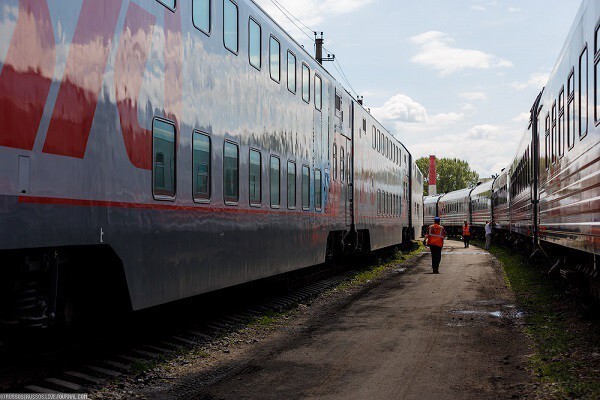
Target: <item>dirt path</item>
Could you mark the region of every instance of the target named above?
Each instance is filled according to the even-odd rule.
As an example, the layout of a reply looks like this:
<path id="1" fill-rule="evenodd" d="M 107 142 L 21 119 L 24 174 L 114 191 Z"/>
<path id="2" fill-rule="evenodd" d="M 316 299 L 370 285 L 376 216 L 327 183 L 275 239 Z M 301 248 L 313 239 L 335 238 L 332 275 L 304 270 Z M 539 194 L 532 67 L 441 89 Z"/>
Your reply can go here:
<path id="1" fill-rule="evenodd" d="M 344 299 L 337 299 L 294 320 L 270 341 L 254 351 L 244 352 L 215 371 L 191 374 L 164 391 L 144 394 L 151 398 L 240 399 L 447 399 L 502 399 L 521 398 L 529 381 L 525 358 L 529 344 L 520 326 L 520 318 L 513 305 L 512 293 L 505 286 L 501 267 L 488 253 L 474 247 L 465 250 L 460 242 L 450 242 L 444 252 L 439 275 L 431 274 L 431 257 L 427 254 L 405 273 L 396 273 Z"/>

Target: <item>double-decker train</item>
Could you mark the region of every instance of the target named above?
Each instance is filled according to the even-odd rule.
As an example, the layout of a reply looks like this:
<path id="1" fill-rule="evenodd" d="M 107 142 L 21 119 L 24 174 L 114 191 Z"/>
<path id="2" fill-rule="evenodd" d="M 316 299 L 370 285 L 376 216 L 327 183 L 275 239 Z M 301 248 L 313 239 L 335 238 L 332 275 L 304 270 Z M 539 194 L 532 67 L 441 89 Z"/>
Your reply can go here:
<path id="1" fill-rule="evenodd" d="M 73 323 L 79 317 L 95 319 L 119 309 L 138 310 L 314 265 L 348 251 L 372 251 L 409 241 L 421 229 L 422 177 L 409 151 L 396 139 L 309 54 L 251 0 L 0 0 L 0 235 L 0 320 L 5 324 L 34 327 Z"/>
<path id="2" fill-rule="evenodd" d="M 475 229 L 480 229 L 486 219 L 492 222 L 497 234 L 510 237 L 523 243 L 538 247 L 553 259 L 556 267 L 571 264 L 589 277 L 596 297 L 600 297 L 598 256 L 600 252 L 600 2 L 587 0 L 583 3 L 547 84 L 532 106 L 529 125 L 518 146 L 516 155 L 511 162 L 497 177 L 474 188 L 425 198 L 424 221 L 429 224 L 435 214 L 440 215 L 443 225 L 456 232 L 464 221 L 469 221 Z"/>

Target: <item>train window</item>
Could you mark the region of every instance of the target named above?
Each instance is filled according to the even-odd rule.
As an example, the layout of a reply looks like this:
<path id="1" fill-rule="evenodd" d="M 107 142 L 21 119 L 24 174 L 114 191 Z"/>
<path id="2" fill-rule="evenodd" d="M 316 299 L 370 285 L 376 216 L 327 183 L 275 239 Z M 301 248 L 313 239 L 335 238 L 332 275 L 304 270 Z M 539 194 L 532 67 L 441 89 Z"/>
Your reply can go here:
<path id="1" fill-rule="evenodd" d="M 381 194 L 380 190 L 377 190 L 377 215 L 380 215 L 381 203 Z"/>
<path id="2" fill-rule="evenodd" d="M 315 170 L 314 175 L 314 194 L 315 198 L 314 200 L 315 204 L 315 208 L 317 211 L 321 211 L 322 207 L 322 172 L 319 170 Z"/>
<path id="3" fill-rule="evenodd" d="M 224 170 L 224 199 L 226 203 L 235 204 L 239 201 L 239 149 L 237 144 L 226 141 L 224 145 L 223 170 Z"/>
<path id="4" fill-rule="evenodd" d="M 262 181 L 261 177 L 262 173 L 262 159 L 261 154 L 259 151 L 251 149 L 250 151 L 249 164 L 249 197 L 251 206 L 260 206 L 262 200 L 261 191 Z"/>
<path id="5" fill-rule="evenodd" d="M 376 129 L 374 125 L 372 128 L 372 145 L 373 149 L 376 149 L 376 141 L 377 143 L 376 136 Z"/>
<path id="6" fill-rule="evenodd" d="M 347 174 L 347 180 L 349 184 L 352 180 L 352 178 L 351 174 L 352 170 L 351 165 L 352 167 L 352 161 L 350 153 L 348 153 L 347 156 L 347 171 L 346 176 Z"/>
<path id="7" fill-rule="evenodd" d="M 600 60 L 600 21 L 598 21 L 595 30 L 595 40 L 594 73 L 594 77 L 595 83 L 594 88 L 594 112 L 596 125 L 600 124 Z"/>
<path id="8" fill-rule="evenodd" d="M 297 81 L 296 80 L 296 57 L 291 51 L 287 51 L 287 65 L 288 71 L 287 75 L 288 83 L 288 90 L 295 94 L 296 92 Z"/>
<path id="9" fill-rule="evenodd" d="M 210 35 L 211 29 L 211 0 L 193 0 L 192 5 L 192 21 L 194 26 L 205 34 Z"/>
<path id="10" fill-rule="evenodd" d="M 303 99 L 306 103 L 310 103 L 310 69 L 307 65 L 303 63 L 302 66 L 302 95 Z"/>
<path id="11" fill-rule="evenodd" d="M 154 197 L 158 200 L 172 200 L 175 196 L 176 185 L 175 182 L 175 127 L 173 123 L 159 119 L 154 119 L 153 124 L 153 191 Z"/>
<path id="12" fill-rule="evenodd" d="M 315 106 L 317 110 L 321 111 L 322 109 L 322 81 L 320 77 L 321 76 L 315 75 Z"/>
<path id="13" fill-rule="evenodd" d="M 252 66 L 259 70 L 261 69 L 262 65 L 262 30 L 260 24 L 250 17 L 249 22 L 249 61 Z"/>
<path id="14" fill-rule="evenodd" d="M 385 137 L 384 154 L 385 157 L 389 159 L 389 141 L 388 137 Z"/>
<path id="15" fill-rule="evenodd" d="M 588 50 L 586 46 L 580 56 L 579 63 L 579 133 L 580 139 L 586 136 L 588 131 Z"/>
<path id="16" fill-rule="evenodd" d="M 211 193 L 211 142 L 210 137 L 206 134 L 198 131 L 194 131 L 193 138 L 193 192 L 195 200 L 209 200 Z"/>
<path id="17" fill-rule="evenodd" d="M 575 142 L 576 122 L 575 100 L 574 81 L 575 81 L 574 74 L 574 70 L 572 70 L 569 76 L 567 86 L 568 93 L 567 96 L 567 145 L 569 149 L 573 148 Z"/>
<path id="18" fill-rule="evenodd" d="M 549 169 L 550 159 L 550 113 L 548 112 L 546 116 L 545 123 L 545 165 L 546 169 Z"/>
<path id="19" fill-rule="evenodd" d="M 551 123 L 552 121 L 551 130 L 551 158 L 553 165 L 556 161 L 557 147 L 557 142 L 556 127 L 557 123 L 556 114 L 556 102 L 555 100 L 552 106 L 552 118 Z"/>
<path id="20" fill-rule="evenodd" d="M 337 146 L 334 142 L 333 147 L 333 161 L 332 165 L 333 173 L 333 180 L 336 181 L 337 179 Z"/>
<path id="21" fill-rule="evenodd" d="M 558 135 L 557 139 L 558 145 L 558 156 L 561 157 L 564 155 L 565 136 L 565 112 L 564 107 L 565 109 L 564 96 L 564 86 L 560 92 L 559 97 L 559 101 L 558 108 L 559 106 L 558 114 L 559 112 L 558 121 Z"/>
<path id="22" fill-rule="evenodd" d="M 342 101 L 342 100 L 341 96 L 337 94 L 337 92 L 336 90 L 335 97 L 335 110 L 340 111 L 341 111 Z"/>
<path id="23" fill-rule="evenodd" d="M 280 44 L 278 40 L 274 37 L 270 35 L 269 50 L 269 58 L 270 62 L 269 65 L 270 75 L 273 80 L 280 83 L 280 77 L 281 73 L 280 64 L 281 59 L 280 48 Z"/>
<path id="24" fill-rule="evenodd" d="M 227 49 L 237 55 L 239 50 L 239 45 L 238 41 L 239 37 L 238 7 L 232 0 L 225 0 L 223 4 L 223 14 L 223 26 L 224 44 Z"/>
<path id="25" fill-rule="evenodd" d="M 295 162 L 288 161 L 287 166 L 287 204 L 289 209 L 295 209 L 296 205 L 296 166 Z"/>
<path id="26" fill-rule="evenodd" d="M 343 184 L 344 182 L 345 176 L 345 172 L 344 153 L 344 148 L 340 146 L 340 180 Z"/>
<path id="27" fill-rule="evenodd" d="M 281 201 L 280 195 L 281 179 L 280 165 L 281 163 L 279 157 L 275 156 L 271 156 L 270 159 L 270 204 L 272 208 L 279 208 Z"/>
<path id="28" fill-rule="evenodd" d="M 366 119 L 363 118 L 363 128 L 362 128 L 365 135 L 367 134 L 367 123 Z"/>
<path id="29" fill-rule="evenodd" d="M 310 209 L 310 170 L 308 166 L 303 166 L 302 169 L 302 209 L 306 211 Z"/>
<path id="30" fill-rule="evenodd" d="M 170 9 L 171 11 L 175 11 L 176 7 L 176 0 L 158 0 L 158 2 L 162 4 L 166 7 Z"/>

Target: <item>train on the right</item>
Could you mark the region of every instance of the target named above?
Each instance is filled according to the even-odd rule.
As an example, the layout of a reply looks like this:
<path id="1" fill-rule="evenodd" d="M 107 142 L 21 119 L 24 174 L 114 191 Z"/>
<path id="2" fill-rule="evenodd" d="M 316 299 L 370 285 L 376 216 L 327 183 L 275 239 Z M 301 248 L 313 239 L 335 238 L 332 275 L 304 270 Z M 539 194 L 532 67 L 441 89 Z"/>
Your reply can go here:
<path id="1" fill-rule="evenodd" d="M 492 179 L 479 183 L 476 187 L 424 198 L 424 227 L 430 225 L 435 215 L 439 215 L 448 231 L 458 233 L 463 222 L 468 220 L 476 234 L 482 230 L 487 219 L 493 224 L 495 237 L 509 240 L 512 244 L 545 254 L 552 264 L 552 270 L 573 272 L 580 279 L 582 275 L 595 298 L 600 299 L 600 267 L 597 259 L 600 252 L 600 11 L 600 2 L 596 0 L 584 0 L 554 68 L 545 87 L 537 97 L 531 107 L 529 124 L 520 141 L 516 154 L 508 166 Z"/>

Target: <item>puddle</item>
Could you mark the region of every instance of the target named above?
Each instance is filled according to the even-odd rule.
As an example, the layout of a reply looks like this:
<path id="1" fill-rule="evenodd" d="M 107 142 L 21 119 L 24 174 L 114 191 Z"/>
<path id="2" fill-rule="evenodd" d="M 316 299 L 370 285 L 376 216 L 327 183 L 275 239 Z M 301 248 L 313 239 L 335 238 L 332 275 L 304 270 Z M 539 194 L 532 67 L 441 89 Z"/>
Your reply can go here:
<path id="1" fill-rule="evenodd" d="M 479 315 L 490 316 L 498 318 L 502 318 L 504 314 L 500 311 L 496 311 L 474 310 L 453 310 L 452 312 L 453 314 L 468 315 Z"/>

